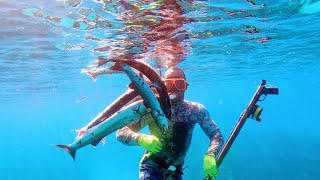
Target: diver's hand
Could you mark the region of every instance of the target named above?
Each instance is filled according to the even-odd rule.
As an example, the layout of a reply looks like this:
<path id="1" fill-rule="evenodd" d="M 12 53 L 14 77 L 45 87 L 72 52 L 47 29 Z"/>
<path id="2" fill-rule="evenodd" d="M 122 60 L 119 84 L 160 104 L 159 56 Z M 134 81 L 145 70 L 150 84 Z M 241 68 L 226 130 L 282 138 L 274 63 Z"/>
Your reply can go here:
<path id="1" fill-rule="evenodd" d="M 214 154 L 206 154 L 204 157 L 204 170 L 205 180 L 214 180 L 216 176 L 217 176 L 219 171 L 218 170 L 216 163 L 215 156 Z"/>
<path id="2" fill-rule="evenodd" d="M 143 146 L 146 149 L 152 153 L 156 153 L 160 152 L 161 148 L 162 150 L 162 145 L 159 139 L 159 138 L 156 137 L 152 135 L 148 135 L 143 134 L 139 135 L 139 136 L 137 140 L 139 145 Z"/>

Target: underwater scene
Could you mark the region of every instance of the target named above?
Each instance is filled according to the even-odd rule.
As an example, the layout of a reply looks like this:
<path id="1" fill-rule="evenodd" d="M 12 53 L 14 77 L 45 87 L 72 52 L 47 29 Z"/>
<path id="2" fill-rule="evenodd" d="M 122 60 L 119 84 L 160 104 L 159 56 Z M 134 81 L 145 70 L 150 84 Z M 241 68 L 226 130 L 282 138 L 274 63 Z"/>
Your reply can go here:
<path id="1" fill-rule="evenodd" d="M 161 78 L 170 67 L 177 66 L 183 70 L 186 76 L 185 99 L 202 104 L 218 127 L 225 143 L 242 116 L 248 116 L 232 145 L 218 168 L 217 180 L 320 180 L 319 164 L 320 160 L 320 120 L 318 116 L 320 80 L 320 37 L 320 0 L 281 0 L 277 1 L 263 0 L 146 0 L 51 0 L 43 1 L 39 0 L 9 1 L 0 0 L 0 117 L 1 121 L 0 180 L 62 180 L 139 179 L 139 163 L 146 150 L 143 146 L 122 144 L 117 137 L 116 130 L 134 121 L 127 116 L 136 115 L 134 110 L 122 111 L 127 107 L 117 101 L 130 90 L 139 92 L 145 103 L 141 106 L 154 117 L 153 109 L 148 106 L 158 104 L 160 115 L 167 115 L 164 97 L 169 97 L 167 93 L 159 92 L 160 100 L 147 103 L 148 97 L 141 94 L 150 87 L 142 82 L 140 88 L 134 83 L 128 72 L 140 72 L 140 76 L 152 74 L 151 90 L 166 91 L 158 84 L 153 82 L 152 78 Z M 184 160 L 182 180 L 197 180 L 205 178 L 204 157 L 210 145 L 210 141 L 202 125 L 196 124 Z M 109 115 L 117 121 L 101 130 L 99 125 L 86 132 L 88 136 L 101 131 L 102 135 L 82 146 L 86 139 L 76 134 L 98 116 L 110 105 L 118 106 L 116 112 L 129 112 L 122 117 Z M 150 134 L 148 127 L 144 127 L 139 133 Z M 257 100 L 253 94 L 264 90 Z M 134 98 L 128 96 L 121 100 L 128 102 Z M 175 87 L 180 88 L 175 80 Z"/>

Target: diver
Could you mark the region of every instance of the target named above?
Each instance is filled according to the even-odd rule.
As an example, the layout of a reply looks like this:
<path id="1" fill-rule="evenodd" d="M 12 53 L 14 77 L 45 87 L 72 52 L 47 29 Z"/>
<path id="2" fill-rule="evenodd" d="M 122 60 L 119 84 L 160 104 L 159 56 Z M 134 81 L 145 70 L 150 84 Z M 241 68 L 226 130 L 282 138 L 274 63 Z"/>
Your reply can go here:
<path id="1" fill-rule="evenodd" d="M 146 151 L 141 160 L 139 170 L 139 180 L 146 180 L 171 179 L 178 180 L 182 179 L 184 162 L 185 156 L 189 148 L 191 142 L 193 130 L 197 122 L 199 124 L 204 132 L 210 138 L 210 145 L 207 152 L 204 156 L 204 164 L 203 164 L 205 179 L 215 179 L 218 173 L 216 162 L 216 158 L 224 142 L 223 137 L 216 123 L 211 119 L 207 109 L 202 105 L 198 103 L 189 101 L 184 99 L 184 94 L 189 84 L 186 81 L 186 77 L 183 71 L 179 68 L 175 66 L 168 69 L 164 75 L 164 80 L 170 99 L 172 107 L 172 112 L 171 119 L 168 119 L 169 125 L 169 129 L 164 133 L 162 133 L 150 115 L 147 115 L 137 120 L 117 131 L 117 139 L 125 145 L 139 146 L 138 145 L 145 147 Z M 149 125 L 150 135 L 137 133 L 147 125 Z"/>

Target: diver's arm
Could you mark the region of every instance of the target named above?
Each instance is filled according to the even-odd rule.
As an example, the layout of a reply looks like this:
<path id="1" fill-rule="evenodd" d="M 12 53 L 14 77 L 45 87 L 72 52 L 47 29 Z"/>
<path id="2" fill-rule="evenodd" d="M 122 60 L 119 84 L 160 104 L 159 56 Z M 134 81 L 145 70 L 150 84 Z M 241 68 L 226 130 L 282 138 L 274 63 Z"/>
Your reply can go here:
<path id="1" fill-rule="evenodd" d="M 144 122 L 145 117 L 139 119 L 134 121 L 128 125 L 118 130 L 116 134 L 117 140 L 118 140 L 124 144 L 127 145 L 134 146 L 138 146 L 138 140 L 140 133 L 138 133 L 141 129 L 145 127 L 146 125 L 145 120 Z"/>
<path id="2" fill-rule="evenodd" d="M 218 153 L 222 147 L 224 142 L 223 137 L 216 123 L 211 119 L 207 109 L 203 108 L 200 111 L 200 117 L 199 122 L 198 122 L 202 129 L 209 138 L 210 140 L 210 145 L 208 149 L 207 154 L 214 154 L 217 158 Z"/>

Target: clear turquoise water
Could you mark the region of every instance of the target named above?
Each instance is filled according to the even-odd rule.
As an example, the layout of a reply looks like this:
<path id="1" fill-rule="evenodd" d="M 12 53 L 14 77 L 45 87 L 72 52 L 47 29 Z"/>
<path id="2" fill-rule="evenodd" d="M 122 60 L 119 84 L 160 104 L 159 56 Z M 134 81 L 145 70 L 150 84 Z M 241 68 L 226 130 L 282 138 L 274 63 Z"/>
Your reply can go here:
<path id="1" fill-rule="evenodd" d="M 320 42 L 318 37 L 320 20 L 320 13 L 305 14 L 297 1 L 257 1 L 255 7 L 244 1 L 210 1 L 206 3 L 210 8 L 192 12 L 185 16 L 204 17 L 203 22 L 189 23 L 182 28 L 189 30 L 192 38 L 182 40 L 189 53 L 179 65 L 185 70 L 190 85 L 186 95 L 187 99 L 199 102 L 205 105 L 225 136 L 227 138 L 242 111 L 244 110 L 262 79 L 266 79 L 268 83 L 280 88 L 280 96 L 269 96 L 260 105 L 264 107 L 261 124 L 249 119 L 222 165 L 218 179 L 302 179 L 315 180 L 320 179 L 320 174 L 318 168 L 320 160 L 320 141 L 318 109 L 320 81 L 318 77 L 320 73 L 319 52 Z M 26 8 L 38 8 L 60 17 L 79 18 L 78 8 L 65 7 L 61 1 L 41 1 L 27 0 L 23 2 L 15 1 L 0 1 L 0 106 L 1 118 L 0 179 L 10 180 L 43 179 L 138 179 L 138 164 L 143 151 L 142 147 L 131 147 L 125 146 L 117 141 L 114 134 L 108 136 L 105 146 L 100 145 L 94 148 L 88 146 L 78 151 L 75 163 L 65 152 L 49 145 L 55 143 L 71 143 L 76 135 L 70 131 L 85 125 L 108 105 L 126 90 L 129 80 L 124 75 L 102 76 L 95 82 L 79 71 L 98 56 L 106 53 L 92 50 L 102 45 L 92 41 L 84 40 L 84 37 L 94 34 L 109 39 L 114 38 L 113 34 L 117 29 L 105 29 L 79 30 L 53 24 L 45 20 L 24 15 L 22 11 Z M 189 167 L 185 170 L 184 180 L 203 179 L 202 163 L 209 141 L 197 125 L 186 162 Z M 101 11 L 101 4 L 86 1 L 81 6 L 94 8 L 105 17 L 112 19 L 111 14 Z M 238 12 L 242 10 L 251 17 L 245 17 L 241 15 L 230 17 L 225 12 Z M 252 30 L 253 26 L 259 29 L 258 33 L 244 34 L 245 30 Z M 272 38 L 264 44 L 257 41 L 266 37 Z M 82 50 L 78 44 L 86 44 Z M 266 8 L 261 8 L 264 2 Z"/>

